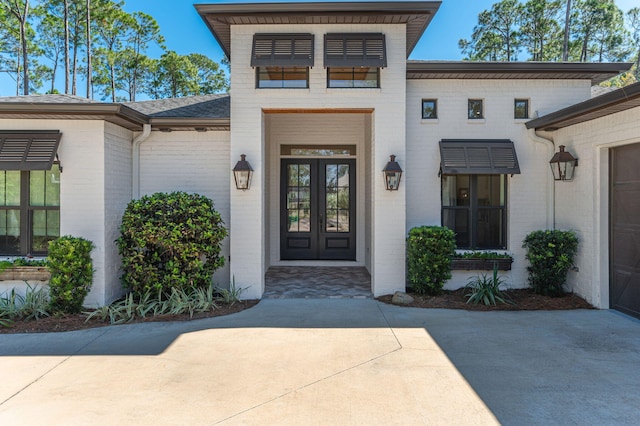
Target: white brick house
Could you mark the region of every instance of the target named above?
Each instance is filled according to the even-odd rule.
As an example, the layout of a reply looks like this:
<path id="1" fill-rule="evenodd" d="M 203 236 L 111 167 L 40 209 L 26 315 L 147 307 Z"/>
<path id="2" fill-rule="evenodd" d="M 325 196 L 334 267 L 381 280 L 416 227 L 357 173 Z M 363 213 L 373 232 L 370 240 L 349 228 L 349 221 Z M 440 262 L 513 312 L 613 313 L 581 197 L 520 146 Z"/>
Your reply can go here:
<path id="1" fill-rule="evenodd" d="M 445 224 L 457 230 L 459 247 L 505 251 L 514 256 L 513 269 L 505 274 L 513 287 L 526 287 L 526 262 L 520 242 L 529 231 L 555 227 L 574 227 L 581 235 L 580 277 L 602 247 L 591 243 L 593 202 L 580 198 L 582 221 L 569 221 L 569 203 L 578 185 L 584 193 L 608 184 L 608 180 L 594 182 L 586 172 L 590 161 L 605 161 L 577 148 L 590 141 L 566 143 L 581 158 L 575 181 L 571 183 L 554 183 L 548 164 L 555 146 L 527 127 L 535 119 L 589 99 L 592 86 L 629 68 L 630 64 L 490 63 L 407 61 L 409 54 L 437 11 L 440 2 L 374 2 L 196 5 L 197 10 L 231 60 L 231 94 L 120 104 L 103 104 L 63 95 L 0 98 L 0 131 L 56 130 L 62 134 L 57 152 L 64 171 L 60 174 L 59 233 L 83 236 L 94 241 L 95 284 L 86 304 L 106 304 L 122 294 L 118 277 L 119 260 L 115 246 L 121 214 L 129 199 L 159 191 L 186 190 L 211 197 L 231 232 L 223 251 L 228 263 L 213 279 L 224 286 L 233 277 L 237 286 L 247 288 L 244 298 L 260 298 L 265 290 L 265 274 L 271 266 L 364 266 L 371 275 L 371 291 L 376 296 L 405 289 L 405 237 L 411 226 Z M 466 173 L 442 155 L 457 146 L 505 152 L 506 163 L 490 163 L 473 172 L 473 158 L 467 158 Z M 603 309 L 608 307 L 608 264 L 599 267 L 597 279 L 571 278 L 572 289 Z M 237 190 L 231 170 L 243 153 L 254 170 L 250 190 Z M 393 154 L 404 172 L 398 190 L 386 190 L 382 171 Z M 635 129 L 615 129 L 627 121 L 597 119 L 612 127 L 603 134 L 628 139 Z M 471 272 L 457 270 L 447 288 L 461 287 Z M 597 238 L 606 242 L 608 231 L 600 226 Z M 625 111 L 638 121 L 638 109 Z"/>

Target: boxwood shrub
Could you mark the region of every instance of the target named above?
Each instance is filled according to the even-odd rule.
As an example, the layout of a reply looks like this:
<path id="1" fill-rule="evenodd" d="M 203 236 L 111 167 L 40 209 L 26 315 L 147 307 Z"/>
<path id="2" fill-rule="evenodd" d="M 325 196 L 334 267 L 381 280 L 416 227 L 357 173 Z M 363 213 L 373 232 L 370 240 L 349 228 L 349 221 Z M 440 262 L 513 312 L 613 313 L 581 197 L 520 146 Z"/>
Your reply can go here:
<path id="1" fill-rule="evenodd" d="M 574 231 L 548 230 L 540 230 L 529 233 L 523 242 L 523 247 L 527 249 L 526 258 L 530 264 L 527 268 L 529 284 L 536 293 L 555 297 L 564 295 L 563 287 L 566 282 L 567 271 L 573 266 L 573 260 L 578 248 L 578 239 Z"/>
<path id="2" fill-rule="evenodd" d="M 49 243 L 47 266 L 51 274 L 49 285 L 49 302 L 50 308 L 53 312 L 74 313 L 80 312 L 85 298 L 91 288 L 93 280 L 93 270 L 91 254 L 94 244 L 90 241 L 83 238 L 70 236 L 63 236 Z"/>
<path id="3" fill-rule="evenodd" d="M 451 260 L 455 253 L 455 233 L 446 227 L 434 226 L 413 227 L 409 232 L 407 243 L 408 281 L 415 292 L 423 294 L 438 294 L 447 280 L 451 278 Z"/>
<path id="4" fill-rule="evenodd" d="M 204 288 L 211 285 L 213 272 L 224 265 L 224 258 L 220 255 L 222 242 L 227 233 L 220 215 L 214 208 L 212 200 L 201 195 L 182 192 L 156 193 L 130 202 L 125 211 L 117 244 L 122 260 L 123 274 L 122 278 L 124 287 L 140 296 L 150 290 L 170 294 L 172 288 L 184 289 L 195 288 Z"/>

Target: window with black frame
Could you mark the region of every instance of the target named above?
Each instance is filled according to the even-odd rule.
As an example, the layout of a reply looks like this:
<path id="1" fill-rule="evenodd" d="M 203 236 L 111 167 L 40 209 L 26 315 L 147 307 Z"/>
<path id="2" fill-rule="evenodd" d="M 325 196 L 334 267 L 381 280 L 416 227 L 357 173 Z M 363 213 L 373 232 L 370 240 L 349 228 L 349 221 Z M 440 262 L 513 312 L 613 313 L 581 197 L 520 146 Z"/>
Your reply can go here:
<path id="1" fill-rule="evenodd" d="M 309 69 L 314 65 L 314 36 L 310 34 L 299 34 L 254 34 L 251 62 L 251 66 L 256 69 L 256 88 L 263 89 L 274 88 L 309 88 Z"/>
<path id="2" fill-rule="evenodd" d="M 327 70 L 327 88 L 380 88 L 380 69 L 387 66 L 385 34 L 380 33 L 327 33 L 324 39 L 324 65 Z"/>
<path id="3" fill-rule="evenodd" d="M 28 171 L 10 170 L 0 171 L 0 255 L 45 255 L 48 251 L 48 242 L 60 237 L 60 170 L 58 165 L 54 164 L 50 170 L 34 170 Z"/>
<path id="4" fill-rule="evenodd" d="M 470 175 L 456 174 L 456 175 L 442 175 L 442 225 L 452 229 L 456 234 L 456 241 L 458 248 L 467 249 L 506 249 L 507 181 L 505 174 L 493 175 Z"/>

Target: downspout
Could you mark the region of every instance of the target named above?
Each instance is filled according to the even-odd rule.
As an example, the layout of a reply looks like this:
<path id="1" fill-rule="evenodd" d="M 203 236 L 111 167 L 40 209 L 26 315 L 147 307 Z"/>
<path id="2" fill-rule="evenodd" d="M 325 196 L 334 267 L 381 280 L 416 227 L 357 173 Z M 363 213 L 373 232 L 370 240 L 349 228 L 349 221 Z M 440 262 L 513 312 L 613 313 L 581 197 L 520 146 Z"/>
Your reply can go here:
<path id="1" fill-rule="evenodd" d="M 143 129 L 142 133 L 133 139 L 132 144 L 132 195 L 134 199 L 138 199 L 140 196 L 140 145 L 150 136 L 151 132 L 151 124 L 143 124 Z"/>
<path id="2" fill-rule="evenodd" d="M 547 192 L 547 227 L 551 229 L 555 229 L 555 183 L 552 176 L 547 172 L 548 189 Z M 537 134 L 534 128 L 530 128 L 528 131 L 528 135 L 530 139 L 536 142 L 541 143 L 551 148 L 551 155 L 552 157 L 555 150 L 555 145 L 552 137 L 550 138 L 543 137 Z"/>

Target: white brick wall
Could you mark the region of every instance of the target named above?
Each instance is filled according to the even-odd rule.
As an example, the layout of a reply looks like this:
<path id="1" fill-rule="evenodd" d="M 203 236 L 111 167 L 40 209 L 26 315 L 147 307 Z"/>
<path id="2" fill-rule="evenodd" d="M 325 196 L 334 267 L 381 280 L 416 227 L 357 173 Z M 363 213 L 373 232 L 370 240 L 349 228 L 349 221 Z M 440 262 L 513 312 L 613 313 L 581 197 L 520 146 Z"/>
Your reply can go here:
<path id="1" fill-rule="evenodd" d="M 273 196 L 265 186 L 266 176 L 272 166 L 265 163 L 265 141 L 263 109 L 274 108 L 372 108 L 372 154 L 370 158 L 372 174 L 366 177 L 372 186 L 369 202 L 372 206 L 371 243 L 372 283 L 374 294 L 380 295 L 404 288 L 405 186 L 393 194 L 384 190 L 381 172 L 391 154 L 396 154 L 402 166 L 405 160 L 405 80 L 406 62 L 405 25 L 243 25 L 231 27 L 232 74 L 231 79 L 231 164 L 235 163 L 240 154 L 246 154 L 255 171 L 251 190 L 243 192 L 234 189 L 231 193 L 231 214 L 233 218 L 231 225 L 231 271 L 240 287 L 251 287 L 245 297 L 259 297 L 263 291 L 265 272 L 270 263 L 267 253 L 274 251 L 267 249 L 269 229 L 266 197 Z M 323 35 L 328 32 L 383 32 L 386 36 L 389 67 L 381 70 L 381 89 L 326 89 L 326 71 L 323 66 Z M 250 67 L 250 59 L 253 33 L 303 32 L 315 34 L 315 65 L 310 71 L 310 89 L 255 90 L 255 70 Z"/>
<path id="2" fill-rule="evenodd" d="M 566 150 L 579 159 L 579 165 L 576 169 L 574 182 L 556 182 L 556 224 L 559 229 L 572 229 L 577 232 L 579 240 L 579 249 L 576 261 L 579 271 L 568 273 L 568 283 L 571 289 L 599 308 L 609 308 L 609 150 L 614 147 L 636 143 L 640 143 L 640 107 L 629 110 L 558 130 L 552 134 L 556 146 L 566 145 Z"/>
<path id="3" fill-rule="evenodd" d="M 110 123 L 105 123 L 105 169 L 104 183 L 105 229 L 105 303 L 109 303 L 121 296 L 123 291 L 120 279 L 121 269 L 121 261 L 115 241 L 120 235 L 121 219 L 127 205 L 132 198 L 132 146 L 133 132 Z"/>
<path id="4" fill-rule="evenodd" d="M 0 124 L 5 130 L 59 130 L 63 133 L 58 153 L 63 167 L 60 188 L 61 235 L 71 235 L 85 238 L 92 241 L 97 247 L 92 253 L 93 265 L 95 270 L 92 290 L 84 301 L 87 306 L 105 303 L 105 295 L 109 292 L 106 287 L 105 275 L 105 241 L 104 226 L 105 222 L 104 189 L 104 137 L 105 128 L 103 120 L 39 120 L 1 119 Z"/>
<path id="5" fill-rule="evenodd" d="M 514 142 L 522 174 L 508 178 L 508 238 L 507 251 L 514 256 L 513 270 L 504 274 L 513 288 L 527 287 L 525 251 L 521 247 L 523 238 L 531 231 L 551 227 L 547 222 L 547 196 L 551 175 L 548 164 L 553 152 L 549 147 L 531 140 L 524 125 L 527 120 L 514 120 L 514 99 L 528 99 L 531 113 L 538 111 L 550 112 L 589 98 L 590 86 L 588 81 L 530 80 L 407 80 L 407 106 L 406 110 L 407 140 L 406 184 L 407 188 L 407 231 L 416 225 L 441 225 L 441 180 L 438 176 L 440 157 L 438 142 L 442 139 L 509 139 Z M 484 120 L 467 120 L 467 100 L 471 99 L 484 99 Z M 421 115 L 422 99 L 437 99 L 438 120 L 422 120 Z M 446 288 L 455 289 L 465 285 L 469 276 L 475 273 L 467 271 L 454 271 L 453 278 L 446 284 Z"/>
<path id="6" fill-rule="evenodd" d="M 200 132 L 192 131 L 177 131 L 169 133 L 153 131 L 148 139 L 140 145 L 140 185 L 141 195 L 147 195 L 156 192 L 184 191 L 209 197 L 213 200 L 215 209 L 219 212 L 228 229 L 230 225 L 229 195 L 231 176 L 229 161 L 229 131 L 219 131 Z M 223 243 L 222 254 L 225 258 L 225 266 L 214 273 L 214 282 L 225 289 L 229 283 L 229 237 Z"/>

